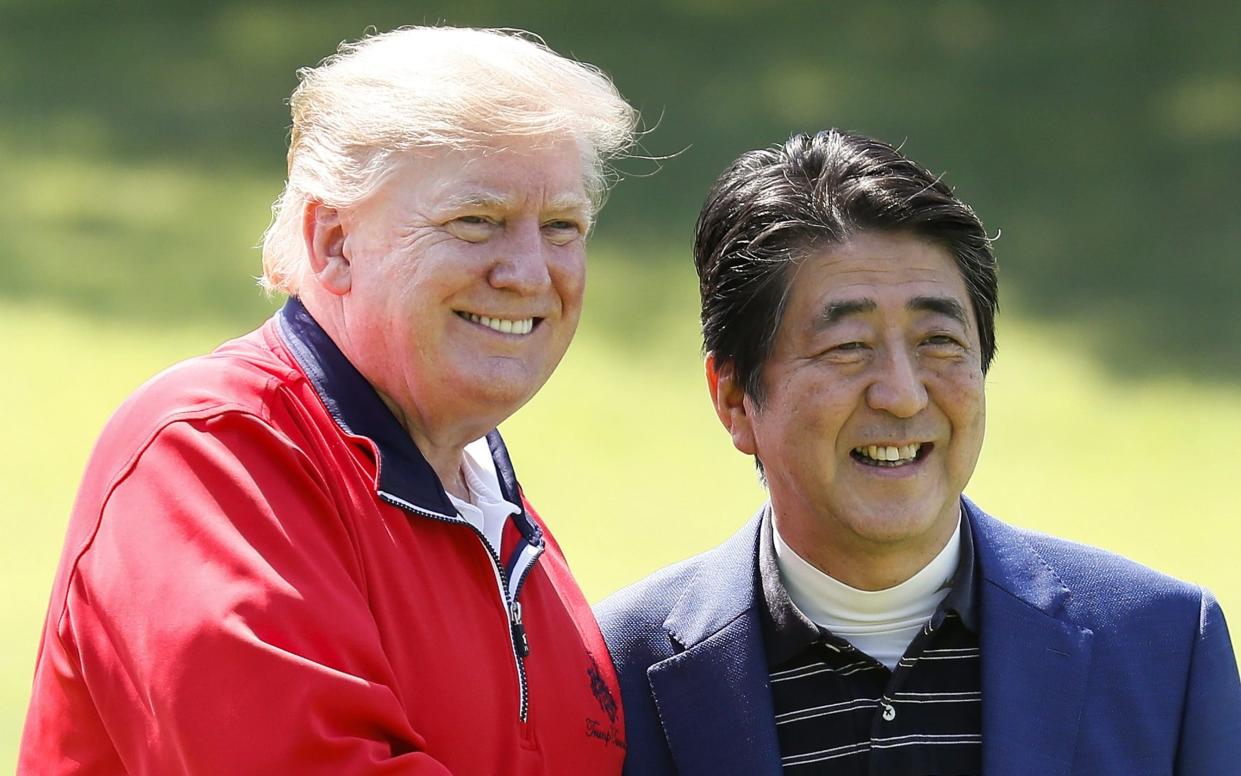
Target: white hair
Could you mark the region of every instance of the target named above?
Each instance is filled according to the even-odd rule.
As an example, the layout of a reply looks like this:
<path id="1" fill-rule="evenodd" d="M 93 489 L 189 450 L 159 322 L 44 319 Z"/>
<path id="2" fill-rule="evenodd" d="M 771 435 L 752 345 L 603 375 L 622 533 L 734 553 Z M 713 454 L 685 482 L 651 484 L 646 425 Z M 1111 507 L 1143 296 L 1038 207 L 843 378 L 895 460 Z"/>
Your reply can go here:
<path id="1" fill-rule="evenodd" d="M 337 52 L 316 67 L 298 70 L 299 84 L 291 96 L 292 125 L 286 186 L 273 207 L 273 220 L 263 239 L 264 288 L 296 295 L 306 262 L 300 218 L 306 201 L 317 201 L 338 209 L 356 205 L 372 193 L 401 154 L 427 149 L 464 150 L 495 145 L 497 138 L 568 137 L 576 141 L 583 158 L 584 185 L 596 210 L 601 205 L 608 185 L 607 162 L 625 152 L 633 142 L 637 116 L 606 75 L 592 66 L 559 56 L 534 35 L 520 31 L 429 27 L 407 27 L 341 44 Z"/>

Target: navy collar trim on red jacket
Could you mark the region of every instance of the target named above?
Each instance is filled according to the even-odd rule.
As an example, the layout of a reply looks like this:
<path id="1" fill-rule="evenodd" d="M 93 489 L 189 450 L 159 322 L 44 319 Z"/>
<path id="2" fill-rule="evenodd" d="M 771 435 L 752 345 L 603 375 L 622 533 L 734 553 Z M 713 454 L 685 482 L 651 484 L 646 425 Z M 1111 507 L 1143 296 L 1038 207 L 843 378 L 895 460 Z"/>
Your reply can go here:
<path id="1" fill-rule="evenodd" d="M 342 430 L 349 434 L 370 439 L 379 452 L 377 492 L 392 499 L 408 509 L 455 521 L 461 519 L 433 468 L 375 390 L 358 371 L 296 297 L 290 297 L 276 316 L 279 333 L 325 406 Z M 510 458 L 498 431 L 494 430 L 487 437 L 503 497 L 522 508 L 515 522 L 525 540 L 536 545 L 541 543 L 541 529 L 526 513 Z"/>

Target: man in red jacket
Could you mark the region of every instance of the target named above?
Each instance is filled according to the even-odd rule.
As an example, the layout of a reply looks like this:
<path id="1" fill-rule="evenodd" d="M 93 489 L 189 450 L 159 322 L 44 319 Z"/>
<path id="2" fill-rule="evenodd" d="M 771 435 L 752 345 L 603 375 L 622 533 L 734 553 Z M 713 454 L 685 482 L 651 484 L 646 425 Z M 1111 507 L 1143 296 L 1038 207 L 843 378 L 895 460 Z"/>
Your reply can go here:
<path id="1" fill-rule="evenodd" d="M 290 299 L 261 329 L 162 373 L 136 392 L 109 422 L 85 471 L 51 598 L 20 755 L 20 773 L 255 774 L 618 774 L 624 753 L 623 723 L 612 665 L 592 615 L 547 529 L 525 499 L 496 427 L 540 389 L 566 350 L 579 318 L 584 284 L 585 238 L 603 193 L 604 164 L 630 144 L 636 116 L 605 76 L 518 34 L 448 28 L 407 28 L 347 44 L 317 68 L 304 70 L 292 100 L 293 125 L 287 185 L 264 243 L 265 283 Z"/>

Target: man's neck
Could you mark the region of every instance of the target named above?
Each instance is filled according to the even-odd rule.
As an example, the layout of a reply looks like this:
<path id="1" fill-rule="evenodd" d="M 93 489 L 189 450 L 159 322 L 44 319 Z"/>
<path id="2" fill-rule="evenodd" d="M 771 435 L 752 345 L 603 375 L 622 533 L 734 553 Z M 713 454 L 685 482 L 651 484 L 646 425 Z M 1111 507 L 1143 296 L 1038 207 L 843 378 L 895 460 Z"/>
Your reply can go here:
<path id="1" fill-rule="evenodd" d="M 414 423 L 396 402 L 392 400 L 381 391 L 377 391 L 381 399 L 408 434 L 437 475 L 446 492 L 467 501 L 469 492 L 462 469 L 464 449 L 466 444 L 478 436 L 461 441 L 466 435 L 458 434 L 451 437 L 450 441 L 441 442 L 423 432 L 420 426 Z"/>
<path id="2" fill-rule="evenodd" d="M 821 572 L 844 584 L 862 591 L 886 590 L 906 582 L 924 568 L 942 551 L 953 536 L 961 518 L 958 506 L 954 520 L 938 520 L 934 531 L 916 539 L 897 543 L 870 542 L 854 536 L 838 536 L 813 526 L 811 531 L 793 521 L 783 520 L 773 506 L 774 519 L 782 538 L 796 554 Z"/>
<path id="3" fill-rule="evenodd" d="M 440 407 L 422 408 L 412 401 L 398 402 L 396 395 L 390 395 L 367 374 L 365 368 L 355 360 L 350 359 L 354 367 L 366 379 L 436 473 L 446 492 L 467 501 L 470 494 L 462 470 L 464 447 L 483 435 L 496 425 L 476 418 L 469 422 L 444 423 L 445 418 L 455 417 L 453 413 Z M 347 359 L 355 349 L 350 343 L 347 330 L 343 323 L 341 298 L 326 292 L 314 284 L 308 284 L 300 297 L 302 304 Z"/>

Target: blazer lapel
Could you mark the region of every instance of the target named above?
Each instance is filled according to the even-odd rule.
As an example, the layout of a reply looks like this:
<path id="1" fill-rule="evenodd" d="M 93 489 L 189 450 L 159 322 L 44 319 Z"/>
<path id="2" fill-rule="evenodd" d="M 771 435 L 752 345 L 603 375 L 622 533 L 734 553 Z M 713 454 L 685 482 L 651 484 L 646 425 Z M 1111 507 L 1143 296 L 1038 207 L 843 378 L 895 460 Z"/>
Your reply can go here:
<path id="1" fill-rule="evenodd" d="M 757 545 L 762 511 L 744 529 L 712 553 L 665 620 L 665 629 L 685 650 L 648 668 L 647 674 L 665 734 L 679 771 L 684 774 L 712 774 L 735 773 L 778 776 L 781 770 L 761 625 L 758 614 Z"/>
<path id="2" fill-rule="evenodd" d="M 1070 593 L 1061 580 L 1017 531 L 990 517 L 967 500 L 982 585 L 979 599 L 981 652 L 983 772 L 991 776 L 1064 776 L 1070 774 L 1092 657 L 1093 632 L 1058 617 Z"/>

